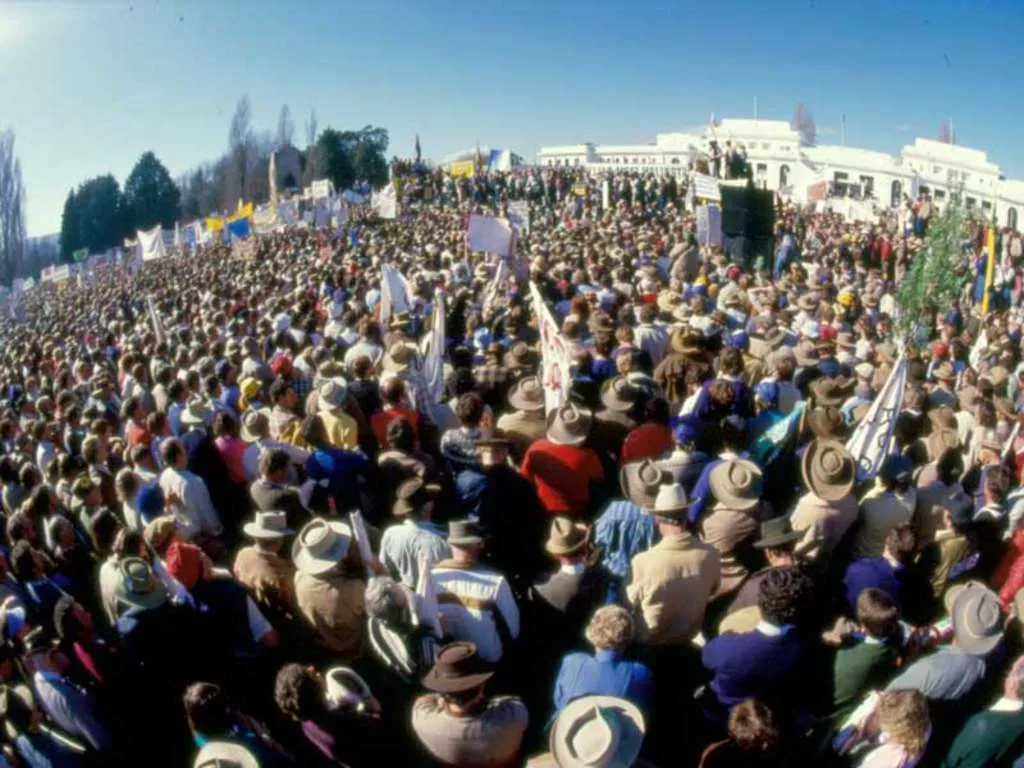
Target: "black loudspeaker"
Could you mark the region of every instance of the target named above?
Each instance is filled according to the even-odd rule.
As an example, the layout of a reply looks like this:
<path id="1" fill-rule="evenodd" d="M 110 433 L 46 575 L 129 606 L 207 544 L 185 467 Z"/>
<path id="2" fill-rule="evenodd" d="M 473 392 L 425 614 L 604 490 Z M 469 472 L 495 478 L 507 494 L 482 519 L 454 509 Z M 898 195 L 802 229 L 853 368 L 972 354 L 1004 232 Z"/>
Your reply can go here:
<path id="1" fill-rule="evenodd" d="M 723 185 L 721 189 L 722 205 L 722 232 L 727 236 L 755 239 L 771 238 L 774 234 L 774 195 L 771 191 L 755 189 L 751 186 L 743 187 L 731 187 Z"/>

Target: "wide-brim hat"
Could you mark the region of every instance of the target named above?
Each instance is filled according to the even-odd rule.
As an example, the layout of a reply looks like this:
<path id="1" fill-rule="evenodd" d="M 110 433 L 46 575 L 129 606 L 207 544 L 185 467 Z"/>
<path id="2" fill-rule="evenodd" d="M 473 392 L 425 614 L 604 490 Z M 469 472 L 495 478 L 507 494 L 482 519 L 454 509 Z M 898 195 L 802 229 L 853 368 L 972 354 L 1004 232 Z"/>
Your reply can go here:
<path id="1" fill-rule="evenodd" d="M 824 407 L 819 406 L 810 410 L 806 418 L 808 428 L 816 438 L 840 438 L 845 434 L 846 426 L 839 410 L 833 406 Z"/>
<path id="2" fill-rule="evenodd" d="M 329 669 L 324 673 L 325 691 L 325 699 L 334 707 L 346 705 L 356 705 L 369 699 L 372 695 L 372 691 L 364 679 L 352 667 L 338 666 Z"/>
<path id="3" fill-rule="evenodd" d="M 763 476 L 761 470 L 752 462 L 741 459 L 732 459 L 719 462 L 710 473 L 710 488 L 717 502 L 730 509 L 741 511 L 750 510 L 758 505 L 763 491 Z"/>
<path id="4" fill-rule="evenodd" d="M 494 674 L 477 655 L 475 643 L 464 641 L 457 641 L 447 645 L 438 652 L 434 665 L 422 680 L 424 687 L 432 691 L 442 693 L 455 693 L 476 688 L 491 678 Z"/>
<path id="5" fill-rule="evenodd" d="M 827 406 L 841 406 L 852 393 L 856 382 L 851 379 L 832 377 L 822 377 L 810 383 L 810 388 L 816 404 Z"/>
<path id="6" fill-rule="evenodd" d="M 212 410 L 205 402 L 193 401 L 188 404 L 181 414 L 180 419 L 183 424 L 190 425 L 204 425 L 209 424 L 212 418 Z"/>
<path id="7" fill-rule="evenodd" d="M 800 343 L 793 348 L 795 360 L 798 367 L 805 368 L 816 366 L 819 360 L 817 352 L 813 345 L 809 345 L 804 343 Z"/>
<path id="8" fill-rule="evenodd" d="M 949 450 L 955 450 L 960 448 L 960 439 L 957 431 L 953 429 L 940 427 L 933 430 L 926 439 L 926 445 L 928 457 L 930 461 L 937 461 Z"/>
<path id="9" fill-rule="evenodd" d="M 568 518 L 560 516 L 553 519 L 545 546 L 545 551 L 552 555 L 565 556 L 578 552 L 586 546 L 589 540 L 590 528 L 584 524 L 575 522 Z"/>
<path id="10" fill-rule="evenodd" d="M 534 412 L 543 410 L 545 406 L 545 393 L 539 380 L 535 377 L 529 376 L 518 381 L 509 392 L 507 399 L 513 409 L 528 412 Z"/>
<path id="11" fill-rule="evenodd" d="M 810 491 L 823 500 L 833 502 L 842 499 L 852 491 L 856 481 L 856 469 L 854 460 L 843 444 L 835 440 L 825 439 L 814 439 L 806 448 L 801 463 L 801 470 L 804 481 Z"/>
<path id="12" fill-rule="evenodd" d="M 318 395 L 317 406 L 319 410 L 324 411 L 334 410 L 343 406 L 347 398 L 348 389 L 347 382 L 341 378 L 332 378 L 324 382 L 320 387 L 318 391 Z"/>
<path id="13" fill-rule="evenodd" d="M 794 531 L 788 516 L 783 515 L 763 522 L 760 526 L 760 537 L 752 544 L 756 549 L 777 548 L 782 547 L 799 540 L 804 535 L 800 532 Z"/>
<path id="14" fill-rule="evenodd" d="M 667 483 L 660 486 L 653 503 L 647 510 L 658 516 L 671 519 L 680 518 L 692 506 L 693 502 L 688 496 L 683 486 L 678 483 Z"/>
<path id="15" fill-rule="evenodd" d="M 996 593 L 979 583 L 970 583 L 953 598 L 950 614 L 957 646 L 968 653 L 980 656 L 986 655 L 996 647 L 1002 638 L 1004 624 L 1001 604 Z"/>
<path id="16" fill-rule="evenodd" d="M 163 584 L 156 579 L 148 563 L 143 559 L 136 557 L 126 557 L 117 564 L 117 569 L 119 580 L 115 587 L 114 593 L 117 601 L 136 608 L 147 609 L 158 607 L 166 602 L 169 597 Z"/>
<path id="17" fill-rule="evenodd" d="M 249 749 L 237 742 L 220 740 L 207 742 L 199 752 L 192 764 L 193 768 L 260 768 L 260 763 L 258 759 Z"/>
<path id="18" fill-rule="evenodd" d="M 578 446 L 585 442 L 589 434 L 593 421 L 593 416 L 590 410 L 569 402 L 554 410 L 547 417 L 547 438 L 557 444 L 563 445 Z"/>
<path id="19" fill-rule="evenodd" d="M 698 358 L 703 356 L 704 352 L 703 339 L 703 335 L 697 331 L 689 327 L 685 327 L 677 330 L 673 333 L 670 339 L 670 345 L 673 351 L 684 356 L 692 358 Z"/>
<path id="20" fill-rule="evenodd" d="M 638 462 L 633 462 L 623 465 L 620 470 L 620 487 L 625 498 L 640 507 L 649 508 L 653 506 L 659 487 L 666 482 L 666 475 L 655 463 L 649 460 Z"/>
<path id="21" fill-rule="evenodd" d="M 250 443 L 254 443 L 261 439 L 269 434 L 269 417 L 266 411 L 262 410 L 250 411 L 243 416 L 240 431 L 240 436 L 243 441 Z"/>
<path id="22" fill-rule="evenodd" d="M 417 349 L 412 343 L 401 342 L 392 345 L 385 354 L 382 359 L 382 369 L 384 373 L 399 373 L 408 370 L 415 362 L 417 353 Z"/>
<path id="23" fill-rule="evenodd" d="M 280 511 L 257 511 L 253 521 L 245 523 L 243 530 L 246 535 L 255 539 L 278 539 L 291 535 L 295 532 L 287 526 L 287 517 L 285 513 Z"/>
<path id="24" fill-rule="evenodd" d="M 476 522 L 471 519 L 449 520 L 449 534 L 447 540 L 450 546 L 460 547 L 477 546 L 484 544 L 484 538 Z"/>
<path id="25" fill-rule="evenodd" d="M 351 528 L 343 522 L 314 518 L 302 528 L 292 544 L 292 558 L 297 570 L 312 575 L 320 575 L 333 569 L 346 555 L 351 544 L 352 534 Z"/>
<path id="26" fill-rule="evenodd" d="M 636 762 L 643 744 L 646 725 L 641 710 L 630 701 L 612 696 L 592 695 L 577 698 L 562 708 L 551 728 L 549 739 L 550 752 L 559 768 L 627 768 Z"/>
<path id="27" fill-rule="evenodd" d="M 441 490 L 441 486 L 434 484 L 425 483 L 421 477 L 412 477 L 402 482 L 396 490 L 396 497 L 391 513 L 396 516 L 404 516 L 412 513 L 419 509 L 435 498 Z"/>
<path id="28" fill-rule="evenodd" d="M 637 387 L 625 376 L 617 376 L 606 383 L 601 393 L 601 403 L 610 410 L 620 412 L 628 411 L 635 406 L 642 394 L 641 390 Z"/>
<path id="29" fill-rule="evenodd" d="M 935 367 L 932 373 L 934 378 L 940 381 L 946 381 L 951 382 L 956 380 L 956 374 L 954 368 L 947 360 Z"/>

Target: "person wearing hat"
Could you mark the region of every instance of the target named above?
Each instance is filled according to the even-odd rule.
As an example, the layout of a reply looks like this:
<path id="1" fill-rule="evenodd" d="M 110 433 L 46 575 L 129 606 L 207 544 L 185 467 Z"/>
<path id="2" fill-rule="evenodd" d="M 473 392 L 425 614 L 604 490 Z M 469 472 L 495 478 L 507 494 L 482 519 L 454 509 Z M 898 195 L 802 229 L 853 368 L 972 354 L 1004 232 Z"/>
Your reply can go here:
<path id="1" fill-rule="evenodd" d="M 481 765 L 508 766 L 515 765 L 529 719 L 527 708 L 519 698 L 508 696 L 489 697 L 486 693 L 486 682 L 495 674 L 479 655 L 473 642 L 453 642 L 440 650 L 433 667 L 423 680 L 423 685 L 429 692 L 417 698 L 412 705 L 412 729 L 422 747 L 437 764 L 454 766 Z"/>
<path id="2" fill-rule="evenodd" d="M 477 523 L 469 519 L 449 521 L 448 545 L 451 550 L 451 558 L 443 560 L 432 568 L 431 577 L 445 630 L 451 637 L 472 642 L 480 656 L 485 662 L 496 663 L 501 659 L 506 647 L 520 635 L 520 613 L 509 584 L 504 575 L 482 564 L 485 540 Z"/>
<path id="3" fill-rule="evenodd" d="M 543 548 L 558 565 L 557 570 L 540 579 L 530 590 L 533 611 L 530 624 L 546 628 L 544 641 L 540 644 L 557 656 L 578 637 L 584 625 L 594 610 L 606 600 L 608 586 L 604 571 L 600 566 L 599 553 L 592 545 L 590 527 L 563 517 L 556 517 L 551 521 L 550 530 Z"/>
<path id="4" fill-rule="evenodd" d="M 247 478 L 250 483 L 260 478 L 260 463 L 263 455 L 272 450 L 280 450 L 286 453 L 289 459 L 289 476 L 293 481 L 297 477 L 296 468 L 304 465 L 310 454 L 305 448 L 270 438 L 270 424 L 268 414 L 264 411 L 246 411 L 242 417 L 240 435 L 243 440 L 249 443 L 242 455 L 242 462 Z"/>
<path id="5" fill-rule="evenodd" d="M 235 557 L 232 571 L 237 581 L 243 585 L 256 603 L 269 617 L 273 626 L 280 626 L 282 617 L 298 615 L 294 588 L 295 568 L 292 562 L 281 554 L 286 538 L 295 532 L 288 527 L 286 513 L 279 511 L 257 511 L 253 519 L 243 526 L 244 533 L 254 543 L 239 550 Z"/>
<path id="6" fill-rule="evenodd" d="M 359 447 L 357 422 L 345 412 L 345 406 L 348 395 L 348 384 L 343 378 L 334 378 L 323 381 L 318 390 L 318 414 L 324 428 L 328 444 L 335 448 L 355 450 Z"/>
<path id="7" fill-rule="evenodd" d="M 510 442 L 510 455 L 517 466 L 521 464 L 527 451 L 532 444 L 545 436 L 547 428 L 544 412 L 545 406 L 544 390 L 538 378 L 534 376 L 527 376 L 520 379 L 509 389 L 507 397 L 509 406 L 515 410 L 501 414 L 496 423 L 496 433 Z"/>
<path id="8" fill-rule="evenodd" d="M 557 717 L 551 727 L 548 743 L 549 751 L 526 761 L 526 768 L 581 768 L 588 765 L 597 768 L 613 768 L 645 764 L 638 760 L 643 745 L 646 726 L 644 715 L 635 702 L 612 695 L 586 695 L 574 700 L 559 710 Z"/>
<path id="9" fill-rule="evenodd" d="M 688 394 L 685 384 L 688 371 L 693 368 L 711 373 L 705 357 L 704 337 L 698 330 L 685 326 L 675 330 L 670 336 L 669 345 L 669 352 L 654 370 L 653 378 L 660 387 L 676 413 L 681 407 Z"/>
<path id="10" fill-rule="evenodd" d="M 935 531 L 934 539 L 923 548 L 919 556 L 918 565 L 921 571 L 929 579 L 936 602 L 942 598 L 950 581 L 959 579 L 969 572 L 977 559 L 977 549 L 973 539 L 974 506 L 970 496 L 955 493 L 943 499 L 942 526 Z"/>
<path id="11" fill-rule="evenodd" d="M 742 459 L 730 459 L 716 464 L 710 475 L 710 488 L 714 503 L 709 512 L 699 523 L 702 541 L 716 549 L 721 557 L 721 581 L 718 594 L 725 594 L 734 591 L 757 565 L 756 551 L 752 546 L 758 535 L 760 522 L 770 514 L 770 506 L 763 501 L 763 474 L 756 464 Z"/>
<path id="12" fill-rule="evenodd" d="M 639 639 L 647 645 L 672 649 L 684 649 L 703 625 L 706 603 L 718 589 L 720 578 L 720 557 L 713 547 L 704 543 L 687 530 L 685 523 L 690 502 L 682 486 L 676 483 L 660 484 L 651 505 L 647 509 L 654 517 L 661 540 L 650 549 L 635 556 L 631 562 L 631 577 L 626 587 L 626 597 L 637 625 Z"/>
<path id="13" fill-rule="evenodd" d="M 760 584 L 771 570 L 798 564 L 793 550 L 803 534 L 792 530 L 788 516 L 780 516 L 761 522 L 759 530 L 759 537 L 751 546 L 762 554 L 766 566 L 750 574 L 742 583 L 725 612 L 725 618 L 748 611 L 757 612 L 758 599 Z M 720 627 L 720 632 L 726 631 Z M 751 625 L 756 624 L 756 619 Z"/>
<path id="14" fill-rule="evenodd" d="M 971 582 L 960 586 L 950 601 L 950 617 L 953 627 L 953 644 L 939 646 L 931 653 L 916 660 L 888 684 L 887 690 L 916 690 L 933 702 L 955 702 L 971 695 L 984 680 L 987 669 L 986 658 L 1003 642 L 1004 620 L 1003 611 L 996 594 L 979 582 Z"/>
<path id="15" fill-rule="evenodd" d="M 645 390 L 630 376 L 620 375 L 609 380 L 603 385 L 600 397 L 602 407 L 595 415 L 590 437 L 588 441 L 601 458 L 607 471 L 615 467 L 615 459 L 621 456 L 623 444 L 628 434 L 639 425 L 642 417 L 642 409 L 648 398 Z"/>
<path id="16" fill-rule="evenodd" d="M 952 364 L 947 361 L 943 361 L 933 369 L 932 375 L 936 382 L 935 386 L 931 390 L 928 395 L 928 404 L 933 408 L 945 405 L 955 409 L 958 404 L 958 398 L 954 390 L 954 386 L 957 376 Z"/>
<path id="17" fill-rule="evenodd" d="M 527 451 L 520 470 L 523 476 L 534 485 L 541 503 L 550 515 L 562 515 L 574 518 L 581 516 L 589 507 L 593 485 L 604 481 L 605 472 L 597 453 L 586 444 L 593 422 L 592 412 L 570 401 L 548 414 L 546 437 L 533 443 Z"/>
<path id="18" fill-rule="evenodd" d="M 858 518 L 857 500 L 853 492 L 856 480 L 855 461 L 843 444 L 835 440 L 818 438 L 808 444 L 801 459 L 801 472 L 807 491 L 798 501 L 790 517 L 793 529 L 805 534 L 796 551 L 803 557 L 825 564 L 837 546 Z"/>
<path id="19" fill-rule="evenodd" d="M 883 459 L 874 488 L 865 495 L 860 504 L 858 519 L 859 524 L 853 540 L 852 555 L 854 559 L 881 557 L 885 543 L 890 531 L 911 522 L 916 509 L 917 499 L 916 489 L 912 485 L 912 463 L 908 457 L 898 454 L 890 454 Z"/>
<path id="20" fill-rule="evenodd" d="M 429 484 L 419 477 L 411 477 L 398 485 L 392 507 L 392 516 L 399 521 L 386 528 L 381 539 L 379 556 L 381 562 L 396 581 L 400 581 L 413 590 L 420 584 L 423 568 L 428 572 L 438 563 L 450 557 L 451 553 L 447 544 L 435 525 L 430 522 L 435 500 L 440 490 L 440 486 Z"/>
<path id="21" fill-rule="evenodd" d="M 359 656 L 362 652 L 365 618 L 364 595 L 365 588 L 364 567 L 359 554 L 359 548 L 353 543 L 351 526 L 344 522 L 314 518 L 299 531 L 292 542 L 292 559 L 296 570 L 294 582 L 296 600 L 300 611 L 315 632 L 320 644 L 340 661 L 347 662 Z"/>

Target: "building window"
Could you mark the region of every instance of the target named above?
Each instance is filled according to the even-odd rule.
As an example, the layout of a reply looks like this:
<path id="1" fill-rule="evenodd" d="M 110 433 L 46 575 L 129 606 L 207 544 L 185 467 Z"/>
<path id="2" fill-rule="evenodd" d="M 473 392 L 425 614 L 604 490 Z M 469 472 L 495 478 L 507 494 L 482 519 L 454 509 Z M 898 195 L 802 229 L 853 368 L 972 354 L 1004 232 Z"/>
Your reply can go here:
<path id="1" fill-rule="evenodd" d="M 780 166 L 779 179 L 779 183 L 780 187 L 788 184 L 790 169 L 788 165 L 784 164 Z"/>
<path id="2" fill-rule="evenodd" d="M 898 180 L 894 180 L 891 185 L 890 204 L 891 207 L 898 207 L 902 201 L 902 183 Z"/>
<path id="3" fill-rule="evenodd" d="M 936 200 L 943 200 L 946 196 L 946 191 L 939 189 L 935 191 L 934 196 Z"/>
<path id="4" fill-rule="evenodd" d="M 969 209 L 974 208 L 977 204 L 976 198 L 972 197 L 966 197 L 966 207 Z"/>
<path id="5" fill-rule="evenodd" d="M 764 150 L 769 150 L 771 146 L 768 142 L 762 142 L 761 147 Z"/>
<path id="6" fill-rule="evenodd" d="M 674 165 L 679 165 L 680 161 L 679 157 L 673 157 L 670 162 Z"/>
<path id="7" fill-rule="evenodd" d="M 991 202 L 987 201 L 983 201 L 982 204 L 982 209 L 986 211 L 990 211 L 992 207 Z"/>
<path id="8" fill-rule="evenodd" d="M 862 175 L 859 177 L 862 197 L 867 198 L 872 197 L 874 192 L 874 177 Z"/>
<path id="9" fill-rule="evenodd" d="M 1015 230 L 1017 229 L 1018 217 L 1018 213 L 1016 207 L 1009 207 L 1007 213 L 1007 226 Z"/>
<path id="10" fill-rule="evenodd" d="M 941 170 L 941 166 L 937 165 L 933 165 L 933 173 L 936 175 L 940 174 L 942 169 Z"/>

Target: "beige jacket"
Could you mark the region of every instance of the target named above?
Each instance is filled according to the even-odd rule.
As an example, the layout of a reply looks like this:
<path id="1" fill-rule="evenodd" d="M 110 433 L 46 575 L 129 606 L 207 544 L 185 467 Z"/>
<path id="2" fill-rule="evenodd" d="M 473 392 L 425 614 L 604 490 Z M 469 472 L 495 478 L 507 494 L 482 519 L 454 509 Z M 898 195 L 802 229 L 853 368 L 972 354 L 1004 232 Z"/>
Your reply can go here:
<path id="1" fill-rule="evenodd" d="M 835 502 L 829 502 L 808 491 L 799 500 L 791 516 L 791 524 L 794 531 L 805 533 L 803 538 L 797 544 L 796 551 L 808 559 L 814 560 L 829 557 L 852 525 L 856 522 L 858 515 L 857 501 L 852 493 Z"/>
<path id="2" fill-rule="evenodd" d="M 701 628 L 708 600 L 717 590 L 720 579 L 720 557 L 715 548 L 688 534 L 677 537 L 664 538 L 648 551 L 636 555 L 631 562 L 631 579 L 626 589 L 627 600 L 633 610 L 641 641 L 649 645 L 680 645 L 688 643 Z"/>

